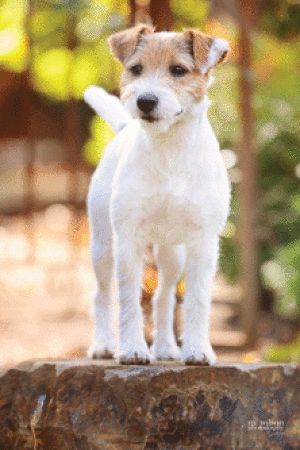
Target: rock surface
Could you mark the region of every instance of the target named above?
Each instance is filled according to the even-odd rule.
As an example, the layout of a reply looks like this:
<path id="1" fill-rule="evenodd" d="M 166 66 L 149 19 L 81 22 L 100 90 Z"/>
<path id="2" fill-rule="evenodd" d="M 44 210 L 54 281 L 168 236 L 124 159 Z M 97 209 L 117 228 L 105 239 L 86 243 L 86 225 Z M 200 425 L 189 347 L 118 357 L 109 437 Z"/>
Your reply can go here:
<path id="1" fill-rule="evenodd" d="M 291 365 L 241 364 L 220 365 L 213 367 L 188 367 L 178 364 L 163 364 L 144 367 L 134 366 L 128 367 L 115 365 L 111 362 L 83 360 L 64 361 L 39 361 L 26 363 L 0 374 L 0 450 L 122 450 L 161 449 L 184 450 L 188 449 L 207 450 L 235 450 L 240 449 L 287 450 L 300 448 L 300 367 Z"/>

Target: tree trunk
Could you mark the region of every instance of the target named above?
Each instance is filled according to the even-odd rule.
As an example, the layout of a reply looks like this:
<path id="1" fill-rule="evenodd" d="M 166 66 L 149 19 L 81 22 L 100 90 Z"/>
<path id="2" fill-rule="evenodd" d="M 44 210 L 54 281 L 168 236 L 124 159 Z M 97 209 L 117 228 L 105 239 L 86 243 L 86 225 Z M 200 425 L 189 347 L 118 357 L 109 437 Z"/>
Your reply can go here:
<path id="1" fill-rule="evenodd" d="M 150 13 L 152 20 L 153 24 L 158 32 L 163 30 L 167 31 L 171 30 L 173 24 L 173 20 L 172 13 L 169 0 L 151 0 L 150 7 Z"/>
<path id="2" fill-rule="evenodd" d="M 251 34 L 253 27 L 255 12 L 255 1 L 251 0 L 237 0 L 239 27 L 240 36 L 239 37 L 240 93 L 241 134 L 240 151 L 240 162 L 242 173 L 242 179 L 240 185 L 240 233 L 241 255 L 241 278 L 243 290 L 242 311 L 242 324 L 247 336 L 246 341 L 246 346 L 252 346 L 256 338 L 256 329 L 258 309 L 258 299 L 259 285 L 256 229 L 257 217 L 257 189 L 256 182 L 257 178 L 256 155 L 254 139 L 254 118 L 252 104 L 253 86 L 254 82 L 253 77 L 251 47 Z"/>

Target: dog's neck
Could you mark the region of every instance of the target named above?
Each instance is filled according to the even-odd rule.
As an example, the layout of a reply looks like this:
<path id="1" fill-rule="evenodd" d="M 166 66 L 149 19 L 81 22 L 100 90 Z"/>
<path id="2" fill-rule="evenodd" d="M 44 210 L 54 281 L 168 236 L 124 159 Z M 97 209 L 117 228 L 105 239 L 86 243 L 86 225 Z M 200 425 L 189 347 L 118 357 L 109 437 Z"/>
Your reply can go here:
<path id="1" fill-rule="evenodd" d="M 177 145 L 180 141 L 188 139 L 191 140 L 197 133 L 204 119 L 207 118 L 207 112 L 211 102 L 206 95 L 199 103 L 195 103 L 189 110 L 185 111 L 175 119 L 173 123 L 157 123 L 142 125 L 142 127 L 148 138 L 152 142 L 154 147 L 157 147 L 157 143 L 166 143 L 166 145 L 169 141 L 171 146 L 174 141 Z"/>

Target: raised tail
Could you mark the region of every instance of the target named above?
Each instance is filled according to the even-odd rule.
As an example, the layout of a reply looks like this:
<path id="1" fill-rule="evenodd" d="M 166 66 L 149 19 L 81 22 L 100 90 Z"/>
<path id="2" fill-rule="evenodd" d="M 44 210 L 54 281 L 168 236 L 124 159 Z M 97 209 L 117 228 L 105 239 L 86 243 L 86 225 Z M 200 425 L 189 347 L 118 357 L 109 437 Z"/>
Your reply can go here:
<path id="1" fill-rule="evenodd" d="M 111 125 L 112 128 L 117 132 L 118 132 L 129 122 L 130 118 L 129 114 L 128 114 L 118 98 L 115 96 L 108 93 L 103 89 L 99 87 L 93 86 L 89 86 L 84 93 L 84 98 L 85 102 L 89 104 L 93 108 L 95 112 Z"/>

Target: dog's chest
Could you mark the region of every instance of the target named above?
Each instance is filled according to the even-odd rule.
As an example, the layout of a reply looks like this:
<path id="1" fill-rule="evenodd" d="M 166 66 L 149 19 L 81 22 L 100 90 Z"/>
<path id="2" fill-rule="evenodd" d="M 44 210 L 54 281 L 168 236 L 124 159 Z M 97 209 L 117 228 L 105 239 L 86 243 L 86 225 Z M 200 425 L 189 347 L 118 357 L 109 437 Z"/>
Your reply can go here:
<path id="1" fill-rule="evenodd" d="M 218 159 L 217 150 L 208 145 L 192 146 L 186 139 L 181 146 L 172 139 L 172 145 L 168 145 L 150 149 L 146 145 L 143 152 L 132 152 L 131 157 L 125 158 L 114 184 L 112 207 L 112 217 L 115 228 L 124 224 L 145 240 L 151 242 L 172 245 L 180 243 L 185 243 L 189 244 L 198 239 L 202 229 L 209 228 L 213 232 L 219 233 L 223 228 L 228 213 L 229 195 L 226 173 L 225 169 Z"/>
<path id="2" fill-rule="evenodd" d="M 192 241 L 198 237 L 201 230 L 207 221 L 210 208 L 207 204 L 209 193 L 209 187 L 202 176 L 184 162 L 182 166 L 172 167 L 168 170 L 154 173 L 152 178 L 145 176 L 142 187 L 140 185 L 141 216 L 138 229 L 140 234 L 147 240 L 154 242 L 169 244 L 175 244 L 183 242 L 187 243 Z"/>
<path id="3" fill-rule="evenodd" d="M 189 198 L 183 194 L 185 192 L 177 186 L 177 191 L 173 192 L 166 190 L 155 194 L 147 198 L 143 205 L 143 213 L 138 227 L 138 231 L 144 239 L 148 241 L 165 244 L 175 244 L 183 242 L 187 242 L 195 239 L 201 229 L 200 209 L 198 205 L 193 204 Z"/>

